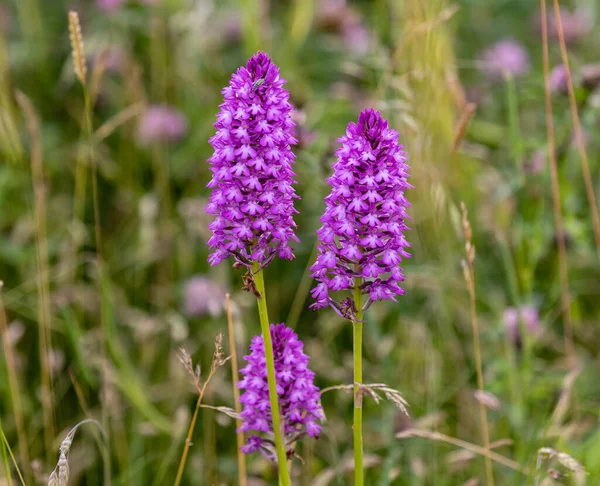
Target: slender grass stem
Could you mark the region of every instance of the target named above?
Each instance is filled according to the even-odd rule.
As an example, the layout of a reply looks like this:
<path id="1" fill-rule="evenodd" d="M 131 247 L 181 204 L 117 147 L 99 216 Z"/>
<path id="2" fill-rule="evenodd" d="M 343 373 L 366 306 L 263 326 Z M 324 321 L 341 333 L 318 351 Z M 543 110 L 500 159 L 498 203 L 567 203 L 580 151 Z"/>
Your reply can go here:
<path id="1" fill-rule="evenodd" d="M 235 338 L 232 315 L 230 294 L 226 293 L 226 301 L 229 341 L 231 358 L 232 378 L 234 401 L 236 413 L 239 415 L 241 412 L 240 395 L 238 385 L 238 365 Z M 238 430 L 236 434 L 237 442 L 238 476 L 238 484 L 241 486 L 246 486 L 247 482 L 246 464 L 245 455 L 240 448 L 244 445 L 244 433 L 239 429 L 242 425 L 241 419 L 236 419 L 236 429 Z"/>
<path id="2" fill-rule="evenodd" d="M 7 451 L 11 459 L 22 485 L 26 486 L 26 483 L 20 470 L 11 448 L 4 433 L 1 423 L 0 424 L 0 434 L 3 446 L 3 451 Z M 7 471 L 7 477 L 11 476 L 10 475 L 10 471 Z M 6 465 L 7 461 L 4 461 Z"/>
<path id="3" fill-rule="evenodd" d="M 40 122 L 31 101 L 22 92 L 16 92 L 16 98 L 26 118 L 27 129 L 31 140 L 31 163 L 32 183 L 34 195 L 34 210 L 36 234 L 36 248 L 37 270 L 36 276 L 38 299 L 39 350 L 40 362 L 41 392 L 42 409 L 44 428 L 44 441 L 48 459 L 51 450 L 54 437 L 54 426 L 52 376 L 52 371 L 49 365 L 49 353 L 51 346 L 50 326 L 51 322 L 49 267 L 46 208 L 46 189 L 44 180 Z"/>
<path id="4" fill-rule="evenodd" d="M 505 73 L 505 82 L 506 100 L 508 111 L 508 120 L 509 136 L 512 155 L 519 180 L 523 180 L 523 172 L 521 168 L 521 165 L 523 161 L 523 147 L 519 120 L 518 99 L 514 78 L 510 73 Z"/>
<path id="5" fill-rule="evenodd" d="M 98 280 L 99 290 L 102 296 L 102 288 L 104 280 L 103 268 L 102 237 L 101 230 L 97 167 L 94 155 L 92 113 L 92 107 L 90 95 L 86 84 L 82 83 L 84 97 L 86 126 L 89 148 L 89 161 L 91 168 L 92 198 L 93 202 L 96 264 L 97 264 Z M 102 374 L 103 374 L 102 385 L 104 389 L 102 395 L 107 396 L 106 389 L 108 385 L 108 372 L 107 361 L 108 357 L 107 348 L 107 338 L 104 311 L 101 306 L 99 316 L 103 339 L 102 351 L 103 355 L 102 361 L 103 365 Z M 103 403 L 102 412 L 102 428 L 107 431 L 109 430 L 109 411 L 106 403 Z M 104 461 L 104 485 L 110 484 L 111 473 L 110 466 L 110 461 Z M 109 447 L 108 441 L 106 446 Z"/>
<path id="6" fill-rule="evenodd" d="M 2 342 L 7 371 L 8 382 L 17 432 L 19 448 L 19 454 L 24 472 L 28 482 L 31 482 L 31 470 L 27 439 L 24 422 L 23 410 L 16 369 L 16 361 L 12 343 L 8 342 L 8 329 L 5 310 L 3 300 L 0 293 L 0 337 Z M 7 470 L 7 478 L 11 477 Z"/>
<path id="7" fill-rule="evenodd" d="M 470 305 L 473 334 L 473 341 L 476 365 L 477 381 L 479 391 L 484 392 L 484 387 L 479 332 L 477 316 L 476 312 L 474 283 L 472 279 L 469 286 Z M 480 417 L 482 426 L 482 433 L 484 441 L 484 446 L 487 453 L 485 457 L 486 474 L 488 486 L 494 486 L 492 465 L 489 454 L 490 450 L 489 431 L 487 416 L 487 412 L 484 404 L 480 399 L 479 402 Z M 475 275 L 471 267 L 471 279 Z"/>
<path id="8" fill-rule="evenodd" d="M 403 439 L 413 437 L 425 438 L 434 441 L 438 441 L 453 445 L 460 448 L 485 457 L 488 457 L 492 460 L 515 471 L 521 472 L 525 475 L 529 475 L 531 471 L 526 467 L 515 461 L 492 451 L 489 451 L 482 447 L 438 432 L 419 429 L 411 429 L 398 433 L 395 437 Z"/>
<path id="9" fill-rule="evenodd" d="M 362 278 L 355 278 L 354 283 L 354 301 L 356 308 L 356 320 L 353 324 L 353 345 L 354 367 L 354 401 L 353 424 L 354 446 L 354 458 L 355 486 L 362 486 L 364 483 L 363 458 L 363 448 L 362 399 L 359 394 L 360 393 L 359 384 L 362 384 L 362 339 L 363 321 L 362 298 L 362 292 L 360 288 Z"/>
<path id="10" fill-rule="evenodd" d="M 462 223 L 465 239 L 465 252 L 466 258 L 462 262 L 464 279 L 466 283 L 469 296 L 473 338 L 473 343 L 475 359 L 477 379 L 477 384 L 479 392 L 484 393 L 484 383 L 482 367 L 482 362 L 479 331 L 476 307 L 475 277 L 474 272 L 475 248 L 472 242 L 472 230 L 468 219 L 467 210 L 465 204 L 461 202 L 462 219 Z M 489 431 L 486 406 L 480 398 L 479 403 L 480 418 L 482 430 L 482 437 L 486 453 L 485 458 L 485 467 L 487 482 L 487 486 L 494 486 L 492 462 L 490 458 L 490 446 Z"/>
<path id="11" fill-rule="evenodd" d="M 189 453 L 189 449 L 192 444 L 192 439 L 198 415 L 207 386 L 215 372 L 217 368 L 211 367 L 211 371 L 200 390 L 193 416 L 189 426 L 181 459 L 179 464 L 174 486 L 179 486 L 181 482 L 187 459 Z"/>
<path id="12" fill-rule="evenodd" d="M 253 266 L 254 280 L 259 296 L 257 300 L 262 334 L 264 342 L 270 403 L 272 414 L 273 429 L 275 440 L 277 453 L 280 482 L 281 486 L 291 486 L 291 482 L 289 472 L 287 466 L 287 458 L 283 436 L 283 425 L 281 421 L 280 413 L 276 388 L 276 379 L 274 358 L 267 307 L 263 270 L 260 270 L 260 266 L 258 262 L 254 262 Z"/>
<path id="13" fill-rule="evenodd" d="M 12 486 L 12 475 L 8 458 L 8 453 L 6 445 L 5 445 L 3 441 L 1 445 L 2 453 L 2 459 L 4 467 L 5 473 L 6 482 L 7 486 Z"/>
<path id="14" fill-rule="evenodd" d="M 592 178 L 589 166 L 588 159 L 575 96 L 572 79 L 561 16 L 559 3 L 558 0 L 554 0 L 554 9 L 559 40 L 562 60 L 566 75 L 569 100 L 571 115 L 574 127 L 576 141 L 581 161 L 589 208 L 593 225 L 597 255 L 600 260 L 600 219 L 597 206 Z"/>
<path id="15" fill-rule="evenodd" d="M 548 32 L 546 0 L 540 0 L 542 33 L 544 78 L 545 82 L 545 105 L 547 136 L 548 140 L 553 202 L 553 208 L 557 237 L 558 257 L 561 291 L 561 301 L 564 324 L 565 351 L 568 364 L 571 370 L 574 366 L 574 357 L 570 303 L 570 296 L 568 280 L 568 271 L 566 255 L 566 246 L 561 209 L 560 187 L 559 187 L 554 128 L 552 117 L 552 107 L 549 72 Z"/>

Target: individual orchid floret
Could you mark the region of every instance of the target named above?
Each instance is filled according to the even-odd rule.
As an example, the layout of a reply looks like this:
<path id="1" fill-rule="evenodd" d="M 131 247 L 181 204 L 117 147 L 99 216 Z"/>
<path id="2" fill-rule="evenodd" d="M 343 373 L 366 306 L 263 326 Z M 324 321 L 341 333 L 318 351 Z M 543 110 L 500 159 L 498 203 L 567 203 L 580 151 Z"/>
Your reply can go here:
<path id="1" fill-rule="evenodd" d="M 277 391 L 286 446 L 287 455 L 294 454 L 290 446 L 305 434 L 317 438 L 321 430 L 320 421 L 324 419 L 324 414 L 321 406 L 319 388 L 313 384 L 315 375 L 308 367 L 309 358 L 303 351 L 303 344 L 294 331 L 283 324 L 271 325 L 270 329 L 273 346 Z M 248 364 L 239 371 L 244 377 L 237 385 L 245 391 L 240 398 L 243 408 L 241 415 L 243 422 L 240 430 L 249 434 L 246 445 L 241 449 L 246 453 L 259 451 L 272 460 L 276 460 L 273 436 L 273 428 L 267 380 L 267 373 L 263 337 L 256 336 L 252 339 L 249 355 L 244 357 Z"/>
<path id="2" fill-rule="evenodd" d="M 311 295 L 317 300 L 311 307 L 315 309 L 330 305 L 344 317 L 351 318 L 354 312 L 352 299 L 345 299 L 340 304 L 331 297 L 332 292 L 353 290 L 357 284 L 362 292 L 369 295 L 364 310 L 375 300 L 395 300 L 395 296 L 405 293 L 400 286 L 404 278 L 400 262 L 410 256 L 408 249 L 410 245 L 405 238 L 407 211 L 410 205 L 405 196 L 405 190 L 412 187 L 407 181 L 409 168 L 403 148 L 398 142 L 398 132 L 390 128 L 378 111 L 367 109 L 360 114 L 358 124 L 351 122 L 347 128 L 346 135 L 338 140 L 341 145 L 336 152 L 337 160 L 333 166 L 334 173 L 327 181 L 331 188 L 331 194 L 325 198 L 325 212 L 321 218 L 322 226 L 318 231 L 318 258 L 311 268 L 313 278 L 318 282 Z"/>
<path id="3" fill-rule="evenodd" d="M 278 68 L 265 53 L 259 52 L 249 59 L 245 67 L 240 67 L 231 79 L 229 86 L 223 89 L 224 100 L 215 125 L 217 132 L 210 140 L 214 152 L 209 161 L 213 175 L 208 185 L 212 192 L 206 212 L 216 217 L 209 227 L 213 234 L 207 245 L 213 250 L 209 258 L 210 265 L 215 265 L 232 255 L 237 263 L 251 267 L 254 260 L 264 267 L 277 255 L 281 258 L 294 259 L 290 240 L 298 241 L 295 231 L 293 199 L 298 198 L 293 186 L 296 182 L 292 167 L 295 157 L 290 147 L 298 142 L 293 135 L 294 125 L 288 91 L 283 88 L 285 81 L 280 77 Z"/>

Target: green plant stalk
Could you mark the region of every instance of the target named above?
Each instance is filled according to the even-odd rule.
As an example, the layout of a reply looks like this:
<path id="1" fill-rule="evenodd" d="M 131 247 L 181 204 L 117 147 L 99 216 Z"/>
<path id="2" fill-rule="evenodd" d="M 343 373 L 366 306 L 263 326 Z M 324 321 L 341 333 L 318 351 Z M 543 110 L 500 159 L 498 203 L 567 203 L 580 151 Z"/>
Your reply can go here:
<path id="1" fill-rule="evenodd" d="M 509 358 L 510 368 L 509 378 L 511 390 L 513 409 L 511 413 L 517 418 L 516 424 L 519 428 L 522 424 L 521 421 L 523 416 L 524 408 L 522 397 L 523 386 L 519 369 L 519 365 L 516 353 L 510 340 L 506 339 L 505 342 L 506 353 Z M 498 233 L 497 238 L 506 274 L 512 304 L 516 309 L 520 309 L 521 301 L 515 263 L 505 238 L 502 234 Z M 519 328 L 523 339 L 527 339 L 527 337 L 521 328 L 520 319 L 519 317 Z"/>
<path id="2" fill-rule="evenodd" d="M 1 423 L 0 424 L 0 435 L 2 440 L 3 448 L 3 455 L 7 451 L 10 456 L 11 460 L 19 478 L 23 486 L 26 486 L 26 484 L 17 462 L 11 449 L 3 430 Z M 10 471 L 7 471 L 7 477 L 10 477 Z M 11 480 L 6 480 L 9 481 Z"/>
<path id="3" fill-rule="evenodd" d="M 261 17 L 262 10 L 260 1 L 254 0 L 242 0 L 240 5 L 242 16 L 242 29 L 245 47 L 245 52 L 248 57 L 260 49 L 267 49 L 264 45 L 264 36 L 260 34 L 264 27 Z"/>
<path id="4" fill-rule="evenodd" d="M 2 442 L 2 458 L 5 471 L 5 477 L 7 486 L 12 486 L 12 474 L 10 468 L 10 464 L 8 458 L 7 448 L 4 442 Z"/>
<path id="5" fill-rule="evenodd" d="M 522 181 L 523 177 L 523 173 L 521 169 L 521 165 L 523 160 L 523 149 L 522 140 L 520 136 L 519 110 L 517 92 L 514 79 L 510 74 L 505 75 L 506 91 L 506 99 L 508 111 L 508 119 L 509 135 L 511 150 L 518 176 L 519 180 Z"/>
<path id="6" fill-rule="evenodd" d="M 264 342 L 270 403 L 272 414 L 273 428 L 275 439 L 277 453 L 280 482 L 281 486 L 291 486 L 291 482 L 289 472 L 287 466 L 287 458 L 283 436 L 283 431 L 276 388 L 276 380 L 274 358 L 267 307 L 263 272 L 258 262 L 253 262 L 253 267 L 254 281 L 257 290 L 260 295 L 257 299 L 258 308 L 262 333 Z"/>
<path id="7" fill-rule="evenodd" d="M 239 400 L 240 396 L 238 385 L 238 365 L 235 339 L 230 294 L 226 292 L 226 305 L 228 328 L 231 361 L 232 375 L 233 393 L 236 413 L 241 415 L 241 404 Z M 236 431 L 238 467 L 238 482 L 239 486 L 247 486 L 247 472 L 245 455 L 241 449 L 245 442 L 244 432 L 240 430 L 243 422 L 239 417 L 236 421 Z"/>
<path id="8" fill-rule="evenodd" d="M 54 437 L 54 416 L 52 380 L 52 371 L 49 365 L 49 351 L 51 347 L 51 336 L 50 331 L 51 317 L 48 246 L 47 229 L 46 192 L 44 182 L 43 161 L 41 137 L 40 120 L 30 100 L 22 92 L 18 91 L 14 95 L 24 114 L 31 145 L 30 153 L 31 175 L 34 198 L 35 239 L 36 243 L 36 283 L 38 299 L 38 351 L 40 359 L 41 395 L 44 443 L 48 460 Z"/>
<path id="9" fill-rule="evenodd" d="M 98 276 L 98 283 L 100 292 L 104 301 L 104 293 L 102 251 L 102 244 L 100 214 L 99 199 L 98 182 L 96 161 L 94 156 L 92 110 L 92 104 L 88 89 L 86 84 L 82 82 L 82 86 L 85 106 L 85 116 L 86 126 L 89 148 L 89 162 L 91 166 L 91 173 L 93 208 L 94 215 L 95 241 L 96 246 L 95 250 Z M 107 395 L 108 374 L 107 361 L 108 357 L 107 346 L 106 321 L 106 315 L 103 304 L 100 309 L 100 322 L 103 342 L 101 347 L 102 351 L 102 377 L 103 397 Z M 109 431 L 109 409 L 104 399 L 101 399 L 102 403 L 102 427 L 104 431 Z M 103 468 L 104 485 L 110 485 L 111 475 L 111 466 L 110 461 L 104 461 Z M 107 439 L 106 445 L 108 452 L 108 457 L 110 457 L 110 443 Z"/>
<path id="10" fill-rule="evenodd" d="M 192 444 L 192 438 L 201 405 L 207 386 L 216 370 L 214 367 L 211 367 L 211 371 L 200 390 L 196 405 L 185 441 L 184 449 L 179 464 L 174 486 L 179 486 L 182 480 L 183 474 L 189 451 L 189 449 Z"/>
<path id="11" fill-rule="evenodd" d="M 305 308 L 306 299 L 310 291 L 313 280 L 311 276 L 310 265 L 316 260 L 318 253 L 318 245 L 316 241 L 305 269 L 298 286 L 287 317 L 285 321 L 287 326 L 293 329 L 296 327 L 303 309 Z"/>
<path id="12" fill-rule="evenodd" d="M 7 335 L 8 330 L 7 325 L 7 320 L 3 300 L 0 293 L 0 338 L 4 355 L 8 384 L 11 397 L 11 401 L 17 432 L 20 457 L 24 472 L 28 482 L 31 482 L 32 476 L 27 440 L 24 423 L 22 403 L 17 376 L 13 346 L 8 342 Z M 7 468 L 7 477 L 10 486 L 10 472 Z"/>
<path id="13" fill-rule="evenodd" d="M 305 42 L 310 32 L 313 23 L 314 11 L 315 7 L 314 0 L 295 0 L 295 2 L 290 29 L 290 36 L 295 47 L 298 48 Z"/>
<path id="14" fill-rule="evenodd" d="M 356 319 L 353 325 L 353 345 L 354 367 L 354 404 L 353 423 L 354 445 L 354 456 L 355 486 L 362 486 L 364 483 L 363 460 L 363 444 L 362 421 L 362 399 L 359 395 L 359 384 L 362 384 L 362 339 L 363 321 L 362 298 L 362 292 L 359 285 L 363 282 L 361 278 L 354 278 L 354 301 L 356 308 Z"/>

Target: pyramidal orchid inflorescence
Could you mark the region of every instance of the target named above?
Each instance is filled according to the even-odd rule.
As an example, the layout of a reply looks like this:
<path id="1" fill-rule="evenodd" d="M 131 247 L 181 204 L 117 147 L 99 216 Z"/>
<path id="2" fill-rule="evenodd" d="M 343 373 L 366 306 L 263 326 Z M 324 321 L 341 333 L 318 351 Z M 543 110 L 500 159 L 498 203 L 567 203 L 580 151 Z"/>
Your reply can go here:
<path id="1" fill-rule="evenodd" d="M 276 255 L 282 258 L 293 259 L 294 255 L 289 245 L 291 240 L 298 241 L 294 231 L 296 227 L 293 218 L 295 211 L 293 201 L 297 196 L 293 187 L 295 183 L 292 165 L 295 157 L 290 146 L 298 143 L 293 135 L 292 107 L 289 101 L 289 94 L 283 87 L 285 80 L 280 78 L 279 70 L 266 53 L 258 52 L 249 59 L 245 67 L 241 67 L 232 76 L 229 86 L 223 89 L 224 100 L 215 125 L 217 133 L 209 140 L 215 151 L 209 160 L 213 177 L 207 186 L 213 190 L 206 211 L 216 217 L 209 227 L 213 233 L 207 244 L 213 251 L 209 258 L 210 265 L 215 265 L 230 256 L 234 256 L 237 263 L 250 267 L 255 260 L 263 267 Z"/>
<path id="2" fill-rule="evenodd" d="M 363 308 L 368 307 L 373 301 L 385 299 L 395 300 L 395 296 L 405 293 L 400 285 L 404 278 L 400 262 L 411 255 L 407 251 L 410 245 L 405 238 L 407 209 L 410 205 L 403 191 L 412 187 L 407 181 L 409 168 L 403 148 L 398 142 L 398 132 L 390 128 L 378 111 L 367 109 L 360 114 L 357 124 L 352 122 L 348 125 L 346 135 L 338 140 L 341 144 L 336 153 L 337 159 L 333 166 L 334 173 L 327 181 L 332 188 L 330 195 L 325 198 L 326 210 L 321 218 L 322 226 L 318 231 L 318 258 L 311 268 L 312 274 L 318 283 L 311 293 L 316 301 L 311 307 L 315 309 L 330 305 L 346 318 L 351 310 L 351 304 L 340 304 L 330 297 L 331 291 L 354 290 L 355 279 L 360 282 L 360 289 L 370 297 Z"/>
<path id="3" fill-rule="evenodd" d="M 321 430 L 319 423 L 324 417 L 320 401 L 319 388 L 313 384 L 315 374 L 308 368 L 309 358 L 303 351 L 303 344 L 294 331 L 283 324 L 271 325 L 270 330 L 273 346 L 277 389 L 287 453 L 291 453 L 290 445 L 303 435 L 318 437 Z M 259 450 L 267 457 L 276 460 L 273 444 L 273 428 L 267 381 L 267 375 L 263 337 L 255 336 L 252 340 L 249 355 L 244 357 L 248 364 L 239 371 L 244 377 L 237 386 L 245 391 L 240 398 L 243 408 L 241 415 L 243 422 L 241 430 L 246 433 L 256 433 L 247 437 L 247 443 L 242 449 L 246 454 Z"/>

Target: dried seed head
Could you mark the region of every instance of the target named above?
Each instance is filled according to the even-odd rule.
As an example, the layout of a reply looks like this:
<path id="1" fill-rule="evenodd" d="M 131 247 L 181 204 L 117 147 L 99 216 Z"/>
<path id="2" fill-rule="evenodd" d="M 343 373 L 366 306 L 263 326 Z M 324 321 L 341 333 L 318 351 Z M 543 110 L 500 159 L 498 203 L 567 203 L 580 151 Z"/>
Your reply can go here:
<path id="1" fill-rule="evenodd" d="M 54 470 L 50 475 L 49 477 L 47 486 L 59 486 L 57 470 Z"/>
<path id="2" fill-rule="evenodd" d="M 214 372 L 217 369 L 227 362 L 229 358 L 226 358 L 222 351 L 222 347 L 223 335 L 220 331 L 216 336 L 215 343 L 215 351 L 213 355 L 212 368 Z"/>
<path id="3" fill-rule="evenodd" d="M 201 387 L 201 368 L 198 363 L 195 368 L 190 354 L 183 348 L 180 349 L 179 360 L 184 366 L 186 370 L 190 375 L 196 388 L 200 393 Z"/>
<path id="4" fill-rule="evenodd" d="M 67 435 L 61 444 L 59 449 L 60 451 L 59 459 L 56 467 L 53 472 L 49 475 L 47 486 L 67 486 L 69 481 L 70 473 L 70 469 L 68 463 L 68 456 L 76 432 L 79 427 L 80 426 L 86 423 L 93 423 L 100 427 L 102 432 L 103 431 L 100 425 L 96 420 L 90 419 L 86 419 L 74 426 Z"/>
<path id="5" fill-rule="evenodd" d="M 68 16 L 69 22 L 69 33 L 72 49 L 72 54 L 75 73 L 82 85 L 86 85 L 87 66 L 86 63 L 84 45 L 78 13 L 74 11 L 70 11 Z"/>
<path id="6" fill-rule="evenodd" d="M 586 472 L 583 466 L 571 456 L 567 454 L 548 447 L 544 447 L 539 449 L 538 454 L 540 458 L 549 459 L 556 458 L 559 463 L 570 471 L 576 473 L 584 473 Z"/>
<path id="7" fill-rule="evenodd" d="M 493 394 L 489 392 L 481 390 L 477 390 L 474 394 L 475 398 L 481 403 L 489 409 L 497 411 L 501 408 L 501 404 L 499 399 Z"/>
<path id="8" fill-rule="evenodd" d="M 61 452 L 58 463 L 58 486 L 67 486 L 68 484 L 70 474 L 70 470 L 67 457 L 65 453 Z"/>

